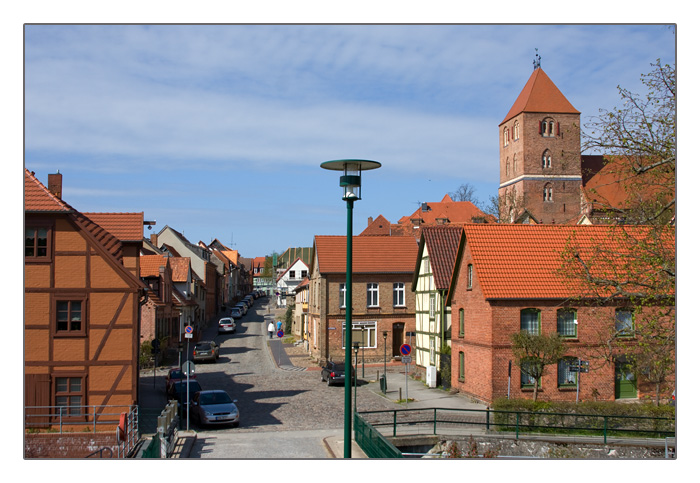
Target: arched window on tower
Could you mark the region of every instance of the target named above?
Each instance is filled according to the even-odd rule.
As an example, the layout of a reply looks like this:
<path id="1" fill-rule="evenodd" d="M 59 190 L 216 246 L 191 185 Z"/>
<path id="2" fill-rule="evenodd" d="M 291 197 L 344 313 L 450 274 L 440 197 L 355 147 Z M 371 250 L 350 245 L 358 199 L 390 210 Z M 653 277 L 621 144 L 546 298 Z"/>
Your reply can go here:
<path id="1" fill-rule="evenodd" d="M 519 140 L 519 132 L 520 128 L 519 123 L 517 120 L 514 124 L 513 132 L 513 136 L 515 141 Z"/>
<path id="2" fill-rule="evenodd" d="M 544 137 L 554 137 L 558 135 L 558 123 L 555 124 L 555 121 L 551 118 L 548 117 L 540 122 L 540 134 Z"/>
<path id="3" fill-rule="evenodd" d="M 542 156 L 542 167 L 545 168 L 551 168 L 551 153 L 549 150 L 545 150 Z"/>
<path id="4" fill-rule="evenodd" d="M 553 200 L 553 192 L 551 183 L 547 183 L 544 185 L 543 192 L 543 201 L 546 202 L 552 202 Z"/>
<path id="5" fill-rule="evenodd" d="M 503 147 L 508 146 L 509 138 L 508 128 L 504 128 L 503 133 Z"/>
<path id="6" fill-rule="evenodd" d="M 506 177 L 509 177 L 510 175 L 510 162 L 509 158 L 507 158 L 505 168 L 505 173 Z"/>
<path id="7" fill-rule="evenodd" d="M 513 161 L 513 175 L 515 176 L 517 172 L 517 155 L 514 154 Z"/>

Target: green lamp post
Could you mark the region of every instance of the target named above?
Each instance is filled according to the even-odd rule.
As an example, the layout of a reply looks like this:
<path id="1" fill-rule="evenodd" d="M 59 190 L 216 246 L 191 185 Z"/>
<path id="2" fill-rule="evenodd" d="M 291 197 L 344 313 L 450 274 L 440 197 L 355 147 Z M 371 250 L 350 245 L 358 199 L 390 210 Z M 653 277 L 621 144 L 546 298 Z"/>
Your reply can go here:
<path id="1" fill-rule="evenodd" d="M 352 222 L 353 203 L 361 198 L 361 172 L 379 168 L 381 164 L 375 161 L 355 159 L 344 159 L 324 162 L 320 166 L 325 169 L 344 172 L 340 179 L 340 186 L 343 191 L 343 199 L 347 204 L 347 234 L 346 263 L 346 288 L 345 353 L 345 376 L 344 423 L 344 458 L 351 458 L 352 412 L 352 393 L 351 389 L 352 379 L 352 322 Z"/>

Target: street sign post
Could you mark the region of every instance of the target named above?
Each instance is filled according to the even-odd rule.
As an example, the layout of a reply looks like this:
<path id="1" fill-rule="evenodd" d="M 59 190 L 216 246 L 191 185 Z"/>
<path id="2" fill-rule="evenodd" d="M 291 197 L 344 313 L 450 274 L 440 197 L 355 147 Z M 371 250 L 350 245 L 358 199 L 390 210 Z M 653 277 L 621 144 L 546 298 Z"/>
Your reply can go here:
<path id="1" fill-rule="evenodd" d="M 401 362 L 406 364 L 405 372 L 406 388 L 406 403 L 408 406 L 408 379 L 409 365 L 411 361 L 410 352 L 411 354 L 411 346 L 408 344 L 402 344 L 400 347 L 400 351 L 403 356 Z"/>

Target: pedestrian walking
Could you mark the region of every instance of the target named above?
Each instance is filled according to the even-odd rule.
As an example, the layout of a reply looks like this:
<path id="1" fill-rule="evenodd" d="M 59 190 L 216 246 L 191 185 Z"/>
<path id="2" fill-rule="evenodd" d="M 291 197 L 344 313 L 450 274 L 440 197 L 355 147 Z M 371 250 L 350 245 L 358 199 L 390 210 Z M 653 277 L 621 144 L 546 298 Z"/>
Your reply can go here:
<path id="1" fill-rule="evenodd" d="M 274 326 L 271 320 L 268 326 L 268 330 L 267 328 L 269 334 L 269 338 L 272 339 L 274 330 Z"/>
<path id="2" fill-rule="evenodd" d="M 281 321 L 277 321 L 277 329 L 278 331 L 282 330 L 282 323 Z"/>

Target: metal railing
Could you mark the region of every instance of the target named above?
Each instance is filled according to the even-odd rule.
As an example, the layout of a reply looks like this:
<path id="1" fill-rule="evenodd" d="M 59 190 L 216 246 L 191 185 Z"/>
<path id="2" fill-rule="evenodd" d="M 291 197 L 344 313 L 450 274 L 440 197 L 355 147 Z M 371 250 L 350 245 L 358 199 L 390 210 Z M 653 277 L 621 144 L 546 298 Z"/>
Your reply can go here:
<path id="1" fill-rule="evenodd" d="M 45 429 L 51 432 L 62 433 L 66 431 L 73 432 L 89 429 L 94 432 L 112 431 L 119 423 L 122 413 L 131 413 L 137 410 L 137 406 L 129 405 L 90 405 L 88 406 L 25 406 L 25 428 L 38 430 Z"/>
<path id="2" fill-rule="evenodd" d="M 355 441 L 369 458 L 403 458 L 402 453 L 392 444 L 377 430 L 365 421 L 358 413 L 354 413 L 354 420 L 353 424 L 355 437 Z"/>
<path id="3" fill-rule="evenodd" d="M 391 428 L 385 432 L 394 437 L 401 435 L 438 434 L 438 427 L 441 433 L 466 434 L 473 432 L 497 431 L 515 433 L 515 438 L 519 439 L 521 433 L 544 434 L 555 436 L 565 436 L 576 435 L 602 437 L 605 444 L 611 436 L 626 438 L 659 439 L 675 436 L 675 418 L 558 413 L 539 413 L 533 412 L 472 409 L 428 408 L 424 409 L 402 409 L 379 411 L 369 411 L 359 413 L 365 423 L 375 428 Z"/>

